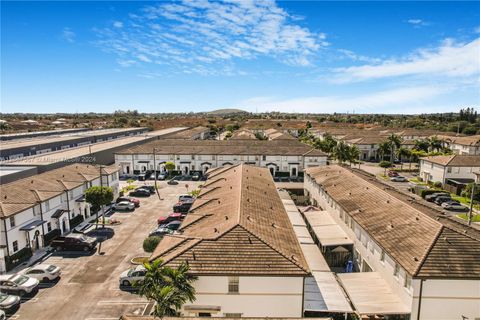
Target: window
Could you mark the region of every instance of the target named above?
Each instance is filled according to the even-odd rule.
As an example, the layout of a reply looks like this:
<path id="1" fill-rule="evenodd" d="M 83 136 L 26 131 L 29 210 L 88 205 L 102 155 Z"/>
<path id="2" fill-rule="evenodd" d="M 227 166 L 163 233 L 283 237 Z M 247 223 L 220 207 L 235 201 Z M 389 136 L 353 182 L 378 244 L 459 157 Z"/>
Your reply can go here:
<path id="1" fill-rule="evenodd" d="M 10 226 L 11 228 L 15 227 L 16 223 L 15 225 L 15 216 L 11 216 L 9 220 L 10 220 Z"/>
<path id="2" fill-rule="evenodd" d="M 382 249 L 380 256 L 380 261 L 383 262 L 385 261 L 385 253 Z"/>
<path id="3" fill-rule="evenodd" d="M 191 159 L 194 160 L 195 160 L 195 155 L 191 155 Z"/>
<path id="4" fill-rule="evenodd" d="M 266 161 L 266 155 L 263 155 L 262 158 L 263 161 Z"/>
<path id="5" fill-rule="evenodd" d="M 404 280 L 404 287 L 409 289 L 411 286 L 411 282 L 412 280 L 411 275 L 410 277 L 407 273 Z"/>
<path id="6" fill-rule="evenodd" d="M 452 172 L 452 168 L 451 167 L 447 167 L 447 173 L 451 173 Z"/>
<path id="7" fill-rule="evenodd" d="M 17 252 L 18 250 L 18 241 L 13 241 L 12 245 L 13 247 L 13 252 Z"/>
<path id="8" fill-rule="evenodd" d="M 240 318 L 242 315 L 242 313 L 224 313 L 224 316 L 228 318 Z"/>
<path id="9" fill-rule="evenodd" d="M 394 270 L 394 276 L 398 278 L 399 274 L 399 272 L 400 268 L 398 264 L 396 262 Z"/>
<path id="10" fill-rule="evenodd" d="M 229 277 L 228 280 L 228 293 L 239 293 L 239 277 Z"/>
<path id="11" fill-rule="evenodd" d="M 50 232 L 52 229 L 51 224 L 49 221 L 47 224 L 47 232 Z"/>

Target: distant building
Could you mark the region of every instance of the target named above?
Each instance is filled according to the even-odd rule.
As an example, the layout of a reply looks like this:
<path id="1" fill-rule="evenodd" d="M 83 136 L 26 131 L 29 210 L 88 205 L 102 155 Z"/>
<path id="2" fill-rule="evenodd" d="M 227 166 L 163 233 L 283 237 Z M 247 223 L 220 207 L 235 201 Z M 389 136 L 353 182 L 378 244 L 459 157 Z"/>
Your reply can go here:
<path id="1" fill-rule="evenodd" d="M 454 136 L 438 136 L 442 139 L 448 143 L 448 147 L 455 153 L 461 155 L 480 155 L 480 135 L 475 135 L 473 136 L 462 136 L 458 137 Z"/>
<path id="2" fill-rule="evenodd" d="M 420 172 L 419 176 L 426 182 L 440 182 L 444 185 L 449 180 L 454 180 L 466 182 L 473 182 L 475 178 L 475 172 L 480 171 L 480 155 L 472 156 L 474 155 L 448 155 L 442 156 L 435 156 L 425 157 L 420 159 Z"/>
<path id="3" fill-rule="evenodd" d="M 310 272 L 291 223 L 268 170 L 264 168 L 241 164 L 222 168 L 212 169 L 189 213 L 183 222 L 178 234 L 164 236 L 149 260 L 161 259 L 164 265 L 176 267 L 183 262 L 188 262 L 192 274 L 198 276 L 198 280 L 193 284 L 196 290 L 196 300 L 183 306 L 181 312 L 181 316 L 244 317 L 302 317 L 304 282 Z"/>
<path id="4" fill-rule="evenodd" d="M 190 140 L 162 139 L 149 142 L 115 152 L 115 162 L 121 169 L 121 174 L 138 174 L 155 170 L 159 172 L 165 172 L 165 162 L 174 162 L 177 171 L 186 174 L 197 172 L 205 173 L 208 169 L 228 165 L 244 163 L 268 168 L 273 175 L 278 175 L 296 177 L 306 168 L 313 166 L 325 165 L 327 161 L 326 154 L 294 139 L 282 140 Z"/>

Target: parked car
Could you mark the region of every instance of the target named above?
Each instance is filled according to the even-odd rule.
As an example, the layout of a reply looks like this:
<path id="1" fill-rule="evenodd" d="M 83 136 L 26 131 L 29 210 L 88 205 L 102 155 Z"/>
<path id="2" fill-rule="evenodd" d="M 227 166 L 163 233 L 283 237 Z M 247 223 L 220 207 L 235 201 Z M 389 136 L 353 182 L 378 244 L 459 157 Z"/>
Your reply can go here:
<path id="1" fill-rule="evenodd" d="M 184 194 L 185 195 L 180 195 L 178 199 L 179 202 L 192 201 L 195 199 L 192 195 Z"/>
<path id="2" fill-rule="evenodd" d="M 150 186 L 144 185 L 146 186 L 142 186 L 136 189 L 135 191 L 140 189 L 149 191 L 150 194 L 154 194 L 156 193 L 156 189 L 155 186 Z"/>
<path id="3" fill-rule="evenodd" d="M 442 207 L 447 210 L 452 211 L 463 211 L 461 212 L 469 211 L 469 208 L 457 202 L 447 202 L 442 204 Z"/>
<path id="4" fill-rule="evenodd" d="M 167 173 L 159 173 L 157 177 L 158 180 L 165 180 L 167 177 Z"/>
<path id="5" fill-rule="evenodd" d="M 33 266 L 22 270 L 19 274 L 25 275 L 36 279 L 40 281 L 46 282 L 55 280 L 59 278 L 61 274 L 61 269 L 58 267 L 53 265 L 45 264 L 39 264 L 34 266 Z"/>
<path id="6" fill-rule="evenodd" d="M 143 265 L 139 265 L 134 268 L 130 269 L 129 269 L 121 273 L 119 280 L 120 287 L 121 286 L 131 286 L 143 281 L 146 273 L 146 269 Z"/>
<path id="7" fill-rule="evenodd" d="M 163 236 L 167 234 L 173 234 L 174 232 L 174 230 L 162 226 L 152 230 L 149 234 L 149 236 Z"/>
<path id="8" fill-rule="evenodd" d="M 433 193 L 425 196 L 425 200 L 431 202 L 433 202 L 434 201 L 436 197 L 441 196 L 446 196 L 448 195 L 449 197 L 449 193 L 445 192 L 435 192 L 437 193 Z"/>
<path id="9" fill-rule="evenodd" d="M 440 205 L 444 202 L 452 200 L 451 199 L 450 195 L 446 196 L 439 196 L 435 198 L 434 203 L 438 205 Z"/>
<path id="10" fill-rule="evenodd" d="M 179 221 L 183 220 L 184 216 L 180 213 L 172 213 L 165 217 L 165 216 L 160 217 L 157 219 L 158 225 L 165 224 L 166 224 L 172 221 Z"/>
<path id="11" fill-rule="evenodd" d="M 116 211 L 131 211 L 135 210 L 135 204 L 131 202 L 127 201 L 124 201 L 114 204 L 113 209 Z"/>
<path id="12" fill-rule="evenodd" d="M 62 237 L 58 237 L 51 241 L 50 246 L 54 248 L 58 251 L 62 250 L 75 251 L 92 251 L 96 247 L 97 243 L 96 238 L 90 237 L 83 234 L 77 233 L 72 233 Z"/>
<path id="13" fill-rule="evenodd" d="M 174 213 L 186 213 L 189 211 L 193 204 L 193 200 L 184 200 L 186 201 L 179 202 L 173 206 L 173 209 Z"/>
<path id="14" fill-rule="evenodd" d="M 0 309 L 3 310 L 10 310 L 15 308 L 15 307 L 19 306 L 21 299 L 18 295 L 11 295 L 4 293 L 0 293 Z M 0 319 L 2 319 L 1 316 Z"/>
<path id="15" fill-rule="evenodd" d="M 389 179 L 393 182 L 406 182 L 409 180 L 405 177 L 401 176 L 397 175 L 398 176 L 394 176 Z"/>
<path id="16" fill-rule="evenodd" d="M 23 275 L 17 274 L 12 275 L 0 275 L 0 290 L 5 293 L 12 293 L 21 296 L 32 293 L 37 291 L 39 282 L 37 279 Z"/>
<path id="17" fill-rule="evenodd" d="M 192 180 L 195 181 L 201 180 L 200 179 L 201 177 L 200 173 L 194 173 L 192 176 Z"/>
<path id="18" fill-rule="evenodd" d="M 399 176 L 399 173 L 395 171 L 390 171 L 392 170 L 388 171 L 388 176 L 390 177 L 394 177 Z"/>
<path id="19" fill-rule="evenodd" d="M 140 205 L 140 200 L 135 198 L 126 196 L 122 196 L 122 197 L 117 198 L 116 203 L 122 202 L 126 201 L 131 202 L 136 206 L 134 207 L 139 207 Z"/>
<path id="20" fill-rule="evenodd" d="M 442 207 L 444 207 L 450 204 L 459 204 L 459 202 L 455 200 L 449 199 L 451 200 L 446 201 L 442 203 L 441 204 Z"/>
<path id="21" fill-rule="evenodd" d="M 173 222 L 168 222 L 170 223 L 160 225 L 159 228 L 166 228 L 174 231 L 179 229 L 180 226 L 182 222 L 180 221 L 171 221 Z"/>
<path id="22" fill-rule="evenodd" d="M 140 188 L 132 191 L 131 191 L 129 195 L 131 196 L 138 197 L 150 197 L 151 194 L 150 191 L 145 189 Z"/>

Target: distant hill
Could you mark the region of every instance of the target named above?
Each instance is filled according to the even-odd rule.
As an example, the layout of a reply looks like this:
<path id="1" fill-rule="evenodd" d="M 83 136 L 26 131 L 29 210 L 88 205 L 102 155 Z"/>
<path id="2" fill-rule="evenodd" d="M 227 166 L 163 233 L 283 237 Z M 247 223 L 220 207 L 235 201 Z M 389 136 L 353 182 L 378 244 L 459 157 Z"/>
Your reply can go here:
<path id="1" fill-rule="evenodd" d="M 240 114 L 244 114 L 249 113 L 245 111 L 240 109 L 218 109 L 216 110 L 210 111 L 204 113 L 211 116 L 220 116 L 229 115 Z"/>

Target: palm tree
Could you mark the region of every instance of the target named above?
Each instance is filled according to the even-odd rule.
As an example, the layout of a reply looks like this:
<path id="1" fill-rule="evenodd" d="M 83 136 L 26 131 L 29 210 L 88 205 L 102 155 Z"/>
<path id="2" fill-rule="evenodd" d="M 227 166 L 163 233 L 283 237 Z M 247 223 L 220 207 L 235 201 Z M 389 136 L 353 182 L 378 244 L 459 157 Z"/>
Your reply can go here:
<path id="1" fill-rule="evenodd" d="M 427 138 L 427 141 L 429 145 L 429 150 L 432 151 L 438 151 L 442 149 L 444 145 L 445 142 L 439 139 L 438 138 L 437 136 L 433 136 L 429 138 Z"/>
<path id="2" fill-rule="evenodd" d="M 154 316 L 162 318 L 165 316 L 176 316 L 183 305 L 188 301 L 192 302 L 195 301 L 195 290 L 192 284 L 198 278 L 189 273 L 190 268 L 187 262 L 182 262 L 177 269 L 171 268 L 166 266 L 162 266 L 162 260 L 156 260 L 151 263 L 145 263 L 146 272 L 144 280 L 140 283 L 133 284 L 139 287 L 139 294 L 145 297 L 149 300 L 155 301 Z"/>
<path id="3" fill-rule="evenodd" d="M 390 144 L 390 161 L 394 162 L 394 155 L 396 150 L 400 148 L 402 142 L 402 138 L 397 135 L 393 134 L 391 134 L 387 139 L 387 140 Z"/>
<path id="4" fill-rule="evenodd" d="M 360 151 L 356 145 L 353 145 L 349 147 L 348 152 L 348 159 L 350 163 L 350 166 L 359 159 L 360 155 Z"/>
<path id="5" fill-rule="evenodd" d="M 349 147 L 345 142 L 341 141 L 339 142 L 338 142 L 336 146 L 333 148 L 332 153 L 333 158 L 340 162 L 340 164 L 342 164 L 349 159 Z"/>
<path id="6" fill-rule="evenodd" d="M 381 160 L 385 160 L 385 155 L 390 153 L 391 151 L 391 145 L 389 141 L 384 141 L 380 143 L 378 147 L 378 153 L 381 157 Z"/>
<path id="7" fill-rule="evenodd" d="M 414 140 L 414 143 L 415 145 L 413 149 L 415 150 L 428 152 L 429 144 L 429 142 L 425 139 L 422 139 L 418 140 Z"/>
<path id="8" fill-rule="evenodd" d="M 404 147 L 401 147 L 396 150 L 396 155 L 399 160 L 400 158 L 401 168 L 402 170 L 403 168 L 403 161 L 404 157 L 410 158 L 409 157 L 411 156 L 411 152 L 408 148 Z"/>

